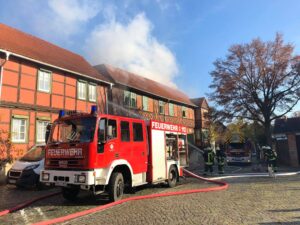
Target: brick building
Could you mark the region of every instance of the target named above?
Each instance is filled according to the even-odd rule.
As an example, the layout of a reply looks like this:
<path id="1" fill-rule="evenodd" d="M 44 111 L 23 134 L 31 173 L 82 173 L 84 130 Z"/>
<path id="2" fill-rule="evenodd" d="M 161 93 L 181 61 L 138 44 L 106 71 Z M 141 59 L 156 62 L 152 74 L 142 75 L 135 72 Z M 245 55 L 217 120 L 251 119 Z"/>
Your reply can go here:
<path id="1" fill-rule="evenodd" d="M 109 112 L 118 115 L 139 117 L 147 119 L 151 119 L 173 123 L 182 124 L 188 127 L 188 132 L 191 139 L 193 138 L 195 123 L 194 112 L 196 105 L 192 103 L 186 95 L 177 89 L 172 88 L 154 81 L 132 73 L 107 65 L 99 65 L 95 67 L 99 72 L 113 83 L 113 84 L 109 92 Z"/>
<path id="2" fill-rule="evenodd" d="M 89 112 L 91 105 L 97 104 L 100 112 L 129 116 L 133 116 L 187 125 L 190 140 L 194 140 L 195 117 L 196 105 L 182 92 L 159 83 L 108 65 L 92 66 L 81 56 L 53 44 L 0 23 L 0 130 L 8 133 L 4 135 L 10 134 L 15 156 L 23 155 L 27 148 L 36 143 L 43 143 L 45 130 L 48 123 L 56 119 L 60 109 Z"/>
<path id="3" fill-rule="evenodd" d="M 275 147 L 278 155 L 278 158 L 279 162 L 288 165 L 292 166 L 297 167 L 300 165 L 300 117 L 297 117 L 293 118 L 287 118 L 279 119 L 275 120 L 273 135 Z"/>
<path id="4" fill-rule="evenodd" d="M 209 121 L 207 116 L 205 115 L 208 113 L 209 107 L 207 102 L 205 98 L 204 97 L 200 98 L 195 98 L 190 100 L 198 107 L 196 108 L 195 109 L 195 144 L 200 147 L 204 147 L 204 146 L 209 144 Z"/>
<path id="5" fill-rule="evenodd" d="M 0 23 L 0 68 L 1 72 L 0 87 L 0 128 L 5 131 L 11 133 L 11 140 L 15 149 L 15 156 L 22 155 L 27 148 L 35 143 L 43 143 L 45 128 L 47 124 L 57 118 L 57 114 L 60 109 L 86 111 L 90 111 L 90 106 L 97 103 L 100 109 L 104 110 L 106 102 L 106 92 L 107 88 L 110 84 L 108 80 L 100 74 L 83 58 L 76 54 L 45 41 Z"/>

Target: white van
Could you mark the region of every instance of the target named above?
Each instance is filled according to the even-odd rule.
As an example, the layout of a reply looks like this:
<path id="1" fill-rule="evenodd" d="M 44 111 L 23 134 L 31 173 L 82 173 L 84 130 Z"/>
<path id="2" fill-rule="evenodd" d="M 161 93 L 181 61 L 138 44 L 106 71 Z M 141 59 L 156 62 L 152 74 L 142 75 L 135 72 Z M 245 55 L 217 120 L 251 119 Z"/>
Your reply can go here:
<path id="1" fill-rule="evenodd" d="M 39 187 L 39 176 L 40 172 L 44 167 L 45 145 L 35 145 L 29 149 L 27 153 L 14 163 L 10 170 L 8 171 L 7 178 L 7 183 L 22 187 Z"/>

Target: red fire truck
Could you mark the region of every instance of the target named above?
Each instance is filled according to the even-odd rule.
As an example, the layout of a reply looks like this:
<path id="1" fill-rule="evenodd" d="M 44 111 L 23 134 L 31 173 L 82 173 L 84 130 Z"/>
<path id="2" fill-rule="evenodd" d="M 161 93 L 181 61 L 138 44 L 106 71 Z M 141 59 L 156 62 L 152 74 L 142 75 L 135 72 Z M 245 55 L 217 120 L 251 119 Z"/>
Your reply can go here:
<path id="1" fill-rule="evenodd" d="M 40 180 L 48 185 L 53 185 L 62 187 L 62 193 L 64 198 L 70 200 L 75 199 L 80 190 L 92 191 L 95 195 L 106 192 L 112 202 L 121 199 L 124 191 L 129 190 L 134 187 L 150 183 L 152 184 L 166 182 L 170 187 L 174 187 L 182 174 L 182 170 L 188 163 L 187 128 L 179 125 L 155 121 L 147 121 L 140 119 L 110 115 L 102 114 L 97 114 L 97 107 L 92 107 L 91 113 L 73 113 L 65 115 L 65 111 L 60 111 L 59 117 L 53 124 L 50 130 L 46 135 L 47 140 L 45 159 L 45 168 L 41 172 Z"/>

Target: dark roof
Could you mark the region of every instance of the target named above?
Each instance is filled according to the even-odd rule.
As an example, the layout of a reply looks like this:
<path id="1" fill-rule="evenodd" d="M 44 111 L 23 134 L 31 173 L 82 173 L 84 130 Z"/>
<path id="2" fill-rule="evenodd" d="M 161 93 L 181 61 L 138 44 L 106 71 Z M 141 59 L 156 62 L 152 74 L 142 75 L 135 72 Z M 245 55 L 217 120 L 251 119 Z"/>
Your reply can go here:
<path id="1" fill-rule="evenodd" d="M 275 120 L 274 129 L 274 134 L 291 133 L 300 132 L 300 117 L 295 117 L 293 118 L 287 118 L 277 119 Z"/>
<path id="2" fill-rule="evenodd" d="M 123 85 L 130 88 L 136 89 L 149 94 L 170 100 L 176 102 L 195 107 L 195 104 L 192 103 L 187 95 L 177 89 L 172 88 L 157 82 L 141 76 L 126 71 L 106 64 L 96 65 L 95 67 L 100 73 L 109 78 L 112 83 Z"/>
<path id="3" fill-rule="evenodd" d="M 206 101 L 205 97 L 199 97 L 201 98 L 196 98 L 190 99 L 195 105 L 199 107 L 203 107 L 203 103 L 206 102 L 206 106 L 208 107 L 208 105 Z"/>
<path id="4" fill-rule="evenodd" d="M 24 57 L 29 58 L 33 60 L 48 64 L 51 66 L 58 67 L 65 70 L 75 73 L 88 76 L 102 81 L 107 81 L 107 79 L 100 74 L 81 56 L 72 52 L 50 43 L 41 39 L 8 26 L 0 23 L 0 49 L 5 50 Z"/>

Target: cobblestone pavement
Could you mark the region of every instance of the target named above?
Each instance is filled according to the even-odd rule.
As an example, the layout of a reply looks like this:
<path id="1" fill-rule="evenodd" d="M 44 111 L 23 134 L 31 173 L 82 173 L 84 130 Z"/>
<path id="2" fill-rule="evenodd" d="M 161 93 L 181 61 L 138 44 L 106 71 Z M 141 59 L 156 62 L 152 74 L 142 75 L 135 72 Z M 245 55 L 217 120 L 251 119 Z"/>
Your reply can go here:
<path id="1" fill-rule="evenodd" d="M 225 191 L 202 193 L 180 196 L 133 202 L 126 203 L 107 210 L 72 220 L 64 224 L 150 224 L 211 224 L 215 225 L 220 224 L 258 224 L 262 225 L 291 224 L 300 224 L 300 176 L 292 176 L 294 177 L 268 178 L 246 178 L 229 181 L 230 185 L 229 189 Z"/>
<path id="2" fill-rule="evenodd" d="M 159 198 L 125 203 L 106 210 L 89 215 L 66 222 L 65 224 L 131 224 L 223 224 L 258 224 L 265 225 L 282 224 L 286 225 L 295 224 L 300 224 L 300 175 L 295 176 L 270 178 L 241 178 L 228 180 L 230 185 L 228 190 L 216 192 L 201 193 L 179 196 Z M 0 224 L 28 224 L 69 214 L 75 212 L 94 207 L 107 203 L 107 199 L 103 197 L 96 199 L 86 193 L 81 195 L 78 201 L 74 203 L 70 203 L 66 201 L 60 196 L 53 197 L 35 204 L 27 208 L 0 218 Z M 45 192 L 56 191 L 52 189 L 40 192 L 29 190 L 18 190 L 8 185 L 8 187 L 0 187 L 1 193 L 1 207 L 2 209 L 11 204 L 13 197 L 15 202 L 19 202 L 34 195 L 45 194 Z M 181 181 L 180 185 L 172 189 L 160 185 L 152 187 L 145 187 L 138 189 L 134 196 L 161 192 L 208 187 L 213 185 L 190 178 Z M 124 197 L 129 197 L 134 195 L 127 195 Z M 2 202 L 3 199 L 8 202 Z"/>
<path id="3" fill-rule="evenodd" d="M 108 203 L 108 197 L 104 195 L 95 198 L 94 196 L 87 192 L 82 192 L 77 201 L 73 203 L 67 201 L 60 195 L 45 199 L 30 206 L 22 210 L 0 217 L 0 224 L 28 224 L 66 215 Z M 4 197 L 0 204 L 1 206 L 1 210 L 7 209 L 20 203 L 29 200 L 34 197 L 41 196 L 50 192 L 58 191 L 60 189 L 51 189 L 47 191 L 23 190 L 18 189 L 12 186 L 0 186 L 1 196 L 10 196 L 8 197 Z M 179 185 L 171 189 L 166 187 L 166 185 L 162 185 L 146 186 L 138 188 L 135 194 L 126 194 L 124 198 L 135 196 L 172 191 L 191 188 L 205 187 L 212 186 L 211 184 L 204 182 L 195 180 L 191 178 L 186 179 L 181 179 Z"/>

